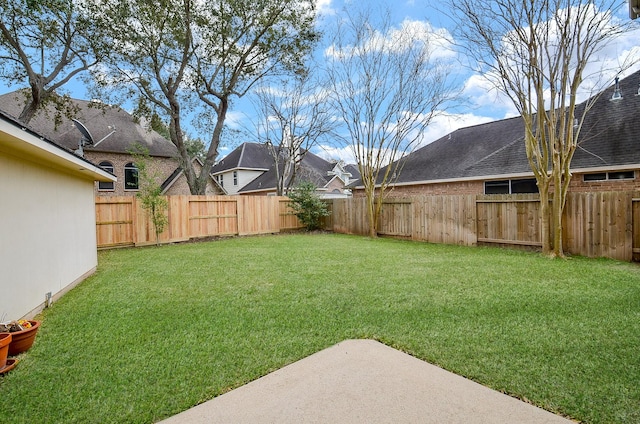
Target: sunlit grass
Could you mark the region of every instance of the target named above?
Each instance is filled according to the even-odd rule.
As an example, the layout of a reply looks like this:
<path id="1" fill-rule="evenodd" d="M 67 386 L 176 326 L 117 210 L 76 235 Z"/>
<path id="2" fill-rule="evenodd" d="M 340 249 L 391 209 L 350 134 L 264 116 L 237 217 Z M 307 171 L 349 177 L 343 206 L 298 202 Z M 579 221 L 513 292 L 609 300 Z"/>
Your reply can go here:
<path id="1" fill-rule="evenodd" d="M 16 369 L 0 380 L 0 421 L 13 423 L 106 422 L 154 422 L 202 402 L 347 338 L 373 338 L 491 387 L 584 422 L 640 422 L 640 268 L 634 264 L 579 258 L 551 261 L 536 254 L 488 248 L 469 248 L 327 234 L 271 236 L 101 252 L 98 272 L 62 298 L 42 316 L 43 323 L 33 348 L 23 356 Z"/>

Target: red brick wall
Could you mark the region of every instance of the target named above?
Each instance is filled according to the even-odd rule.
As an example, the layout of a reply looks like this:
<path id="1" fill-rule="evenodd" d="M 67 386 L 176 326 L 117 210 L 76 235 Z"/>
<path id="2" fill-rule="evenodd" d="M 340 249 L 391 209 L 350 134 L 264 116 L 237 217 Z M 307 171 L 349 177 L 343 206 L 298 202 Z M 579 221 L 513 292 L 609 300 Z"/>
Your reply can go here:
<path id="1" fill-rule="evenodd" d="M 470 194 L 484 194 L 484 181 L 464 181 L 462 182 L 454 182 L 427 184 L 395 187 L 389 189 L 388 196 L 400 197 L 403 196 L 424 195 L 457 194 L 461 195 Z M 584 182 L 582 173 L 574 173 L 570 185 L 570 192 L 598 192 L 617 191 L 640 190 L 640 171 L 635 171 L 636 179 L 627 179 L 600 181 L 592 181 Z M 353 190 L 354 197 L 364 196 L 364 190 Z"/>
<path id="2" fill-rule="evenodd" d="M 135 195 L 138 190 L 124 190 L 124 167 L 126 164 L 134 161 L 133 157 L 127 154 L 94 152 L 85 152 L 85 158 L 97 165 L 104 161 L 109 161 L 113 166 L 113 171 L 118 180 L 114 185 L 114 190 L 98 190 L 98 183 L 95 184 L 96 194 L 100 196 L 112 196 Z M 149 169 L 152 173 L 157 172 L 159 176 L 158 183 L 164 182 L 178 166 L 177 160 L 172 158 L 153 157 L 150 162 Z M 189 194 L 188 190 L 184 193 L 171 193 L 174 194 Z"/>

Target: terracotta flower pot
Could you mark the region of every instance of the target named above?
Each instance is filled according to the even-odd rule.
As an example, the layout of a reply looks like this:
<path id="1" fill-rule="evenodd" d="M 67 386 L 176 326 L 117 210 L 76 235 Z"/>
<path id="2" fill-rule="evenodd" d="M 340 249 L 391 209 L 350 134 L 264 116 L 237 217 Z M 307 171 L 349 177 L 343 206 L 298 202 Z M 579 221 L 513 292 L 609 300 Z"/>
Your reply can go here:
<path id="1" fill-rule="evenodd" d="M 32 327 L 28 328 L 24 330 L 10 333 L 12 336 L 12 340 L 9 346 L 9 356 L 14 356 L 27 350 L 31 347 L 35 339 L 38 329 L 40 325 L 40 321 L 30 320 Z"/>
<path id="2" fill-rule="evenodd" d="M 7 363 L 7 358 L 10 344 L 12 340 L 12 333 L 0 333 L 0 370 L 4 369 Z"/>

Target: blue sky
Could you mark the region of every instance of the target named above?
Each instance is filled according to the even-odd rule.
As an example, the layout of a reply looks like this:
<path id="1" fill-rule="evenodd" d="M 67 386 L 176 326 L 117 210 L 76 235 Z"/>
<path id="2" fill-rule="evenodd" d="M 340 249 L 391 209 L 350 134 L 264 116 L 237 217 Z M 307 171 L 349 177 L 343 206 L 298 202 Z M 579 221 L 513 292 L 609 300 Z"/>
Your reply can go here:
<path id="1" fill-rule="evenodd" d="M 457 65 L 460 74 L 456 77 L 464 97 L 469 100 L 463 106 L 448 110 L 434 119 L 426 131 L 422 143 L 429 143 L 457 129 L 500 119 L 517 116 L 517 112 L 511 101 L 490 88 L 483 77 Z M 437 11 L 433 6 L 438 1 L 412 0 L 391 1 L 387 0 L 365 0 L 372 9 L 388 7 L 392 14 L 393 23 L 398 26 L 409 21 L 412 25 L 423 25 L 433 31 L 438 31 L 453 39 L 451 32 L 452 24 L 447 17 Z M 599 59 L 604 63 L 604 68 L 610 69 L 610 74 L 602 77 L 603 81 L 613 81 L 619 68 L 618 64 L 630 55 L 640 56 L 640 48 L 637 43 L 640 38 L 640 22 L 636 22 L 634 31 L 622 35 L 613 43 L 602 51 Z M 345 8 L 355 7 L 364 0 L 319 0 L 318 4 L 324 31 L 330 32 L 332 23 L 339 19 Z M 348 162 L 352 161 L 349 147 L 326 145 L 316 148 L 314 152 L 329 159 L 342 159 Z M 242 126 L 251 110 L 240 108 L 232 112 L 230 124 Z M 626 3 L 615 15 L 621 19 L 628 20 L 628 7 Z M 452 62 L 461 58 L 452 50 L 441 54 L 451 58 Z M 640 68 L 640 63 L 622 73 L 622 77 L 631 74 Z M 319 48 L 319 55 L 328 47 L 327 41 Z M 586 99 L 590 93 L 585 93 L 582 100 Z M 593 64 L 599 68 L 601 64 Z"/>
<path id="2" fill-rule="evenodd" d="M 433 141 L 458 128 L 465 127 L 508 117 L 516 116 L 517 112 L 511 102 L 489 88 L 482 77 L 458 66 L 459 73 L 456 77 L 464 96 L 471 100 L 463 106 L 447 111 L 433 120 L 423 137 L 424 143 Z M 435 0 L 318 0 L 318 8 L 321 15 L 320 22 L 324 31 L 330 33 L 332 24 L 340 17 L 344 8 L 356 7 L 366 2 L 372 9 L 388 7 L 392 14 L 392 19 L 395 25 L 408 24 L 422 26 L 433 31 L 437 31 L 453 39 L 450 32 L 451 24 L 445 16 L 435 10 L 431 5 L 439 2 Z M 637 22 L 633 31 L 622 35 L 606 49 L 601 52 L 601 59 L 609 64 L 611 75 L 605 75 L 604 79 L 613 82 L 616 72 L 616 64 L 630 53 L 640 55 L 638 44 L 640 37 L 640 22 Z M 251 128 L 256 120 L 253 104 L 248 99 L 243 99 L 234 102 L 233 109 L 228 113 L 227 125 L 232 128 L 243 129 Z M 316 148 L 314 152 L 328 159 L 342 159 L 348 162 L 353 162 L 349 148 L 327 144 Z M 74 98 L 87 99 L 88 95 L 81 84 L 76 83 L 66 87 Z M 628 19 L 628 9 L 626 3 L 615 15 L 621 19 Z M 444 48 L 441 54 L 455 60 L 459 59 L 454 51 Z M 225 145 L 219 149 L 222 157 L 230 152 L 236 145 Z M 5 87 L 0 83 L 0 94 L 14 90 L 19 87 Z M 326 40 L 318 49 L 317 54 L 321 57 L 328 44 Z M 637 70 L 639 65 L 625 71 L 624 76 Z M 206 139 L 206 135 L 190 134 Z M 237 141 L 256 141 L 240 139 Z"/>

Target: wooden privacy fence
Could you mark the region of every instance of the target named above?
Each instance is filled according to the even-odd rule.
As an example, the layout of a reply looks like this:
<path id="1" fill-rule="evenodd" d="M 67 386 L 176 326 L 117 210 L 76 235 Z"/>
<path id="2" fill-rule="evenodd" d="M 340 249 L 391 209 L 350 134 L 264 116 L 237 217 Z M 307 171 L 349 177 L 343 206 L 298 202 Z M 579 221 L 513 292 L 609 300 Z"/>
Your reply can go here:
<path id="1" fill-rule="evenodd" d="M 541 248 L 541 224 L 539 195 L 439 195 L 388 199 L 384 202 L 379 224 L 379 234 L 428 242 L 465 245 L 491 244 L 514 245 Z M 603 192 L 599 193 L 569 193 L 563 220 L 564 249 L 568 253 L 593 257 L 608 257 L 621 260 L 640 260 L 640 193 L 628 192 Z M 326 228 L 341 233 L 368 235 L 368 225 L 364 198 L 334 199 L 330 206 L 332 213 Z"/>
<path id="2" fill-rule="evenodd" d="M 288 197 L 264 196 L 168 196 L 168 226 L 160 235 L 159 241 L 163 243 L 185 241 L 195 238 L 222 236 L 262 234 L 272 233 L 300 228 L 300 223 L 289 207 Z M 96 231 L 98 248 L 147 245 L 156 243 L 155 231 L 146 210 L 142 208 L 141 203 L 135 196 L 120 196 L 116 197 L 96 197 Z"/>

